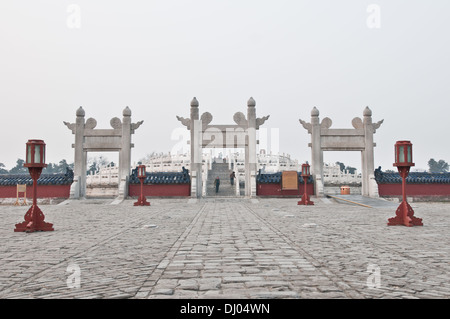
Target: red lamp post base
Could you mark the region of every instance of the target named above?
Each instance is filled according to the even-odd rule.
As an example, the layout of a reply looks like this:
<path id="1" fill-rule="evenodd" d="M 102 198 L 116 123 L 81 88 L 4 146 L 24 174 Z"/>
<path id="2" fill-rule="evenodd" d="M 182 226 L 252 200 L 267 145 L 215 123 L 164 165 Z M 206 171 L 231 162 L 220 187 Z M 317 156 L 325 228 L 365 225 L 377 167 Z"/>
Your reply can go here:
<path id="1" fill-rule="evenodd" d="M 388 226 L 403 225 L 408 227 L 417 226 L 423 226 L 422 219 L 420 218 L 414 217 L 414 211 L 408 203 L 406 199 L 406 179 L 409 173 L 410 166 L 397 166 L 399 173 L 402 178 L 402 201 L 396 211 L 396 216 L 388 219 Z"/>
<path id="2" fill-rule="evenodd" d="M 150 202 L 147 201 L 145 197 L 141 195 L 138 199 L 138 201 L 134 203 L 134 206 L 150 206 Z"/>
<path id="3" fill-rule="evenodd" d="M 408 227 L 417 226 L 423 226 L 422 219 L 420 218 L 414 217 L 414 212 L 410 205 L 405 201 L 403 201 L 399 206 L 396 211 L 396 216 L 388 219 L 388 226 L 403 225 Z"/>
<path id="4" fill-rule="evenodd" d="M 150 204 L 151 203 L 147 202 L 146 198 L 143 193 L 143 184 L 145 177 L 139 177 L 140 181 L 141 191 L 140 190 L 140 195 L 137 202 L 134 203 L 134 206 L 150 206 Z"/>
<path id="5" fill-rule="evenodd" d="M 44 221 L 45 217 L 40 208 L 36 205 L 32 205 L 25 215 L 24 217 L 25 221 L 17 224 L 16 223 L 14 231 L 17 232 L 25 232 L 46 231 L 54 231 L 53 224 Z"/>
<path id="6" fill-rule="evenodd" d="M 311 202 L 307 193 L 307 175 L 302 175 L 302 176 L 304 180 L 304 193 L 300 201 L 299 200 L 297 205 L 314 205 L 314 203 L 312 200 Z M 309 165 L 308 168 L 309 170 Z M 303 168 L 302 169 L 303 171 Z"/>
<path id="7" fill-rule="evenodd" d="M 309 196 L 305 193 L 302 197 L 301 201 L 298 201 L 298 205 L 314 205 L 314 202 L 312 201 L 310 201 Z"/>

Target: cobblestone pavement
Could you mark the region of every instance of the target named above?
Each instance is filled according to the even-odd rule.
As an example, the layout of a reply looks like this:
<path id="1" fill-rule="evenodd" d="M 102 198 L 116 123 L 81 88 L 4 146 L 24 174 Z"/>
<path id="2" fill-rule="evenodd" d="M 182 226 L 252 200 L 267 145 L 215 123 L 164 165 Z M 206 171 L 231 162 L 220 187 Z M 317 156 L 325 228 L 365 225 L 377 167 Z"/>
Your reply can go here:
<path id="1" fill-rule="evenodd" d="M 54 224 L 55 232 L 13 233 L 15 223 L 22 221 L 26 207 L 0 206 L 0 298 L 260 298 L 450 298 L 450 216 L 449 203 L 412 203 L 416 216 L 423 219 L 424 227 L 386 226 L 387 220 L 396 213 L 392 208 L 367 208 L 314 199 L 316 206 L 296 206 L 297 199 L 259 199 L 257 203 L 241 199 L 217 199 L 202 200 L 193 204 L 183 199 L 151 199 L 151 207 L 133 207 L 134 200 L 127 200 L 118 205 L 108 205 L 112 201 L 102 200 L 74 201 L 67 205 L 41 205 L 47 220 Z M 79 288 L 76 280 L 79 273 Z"/>

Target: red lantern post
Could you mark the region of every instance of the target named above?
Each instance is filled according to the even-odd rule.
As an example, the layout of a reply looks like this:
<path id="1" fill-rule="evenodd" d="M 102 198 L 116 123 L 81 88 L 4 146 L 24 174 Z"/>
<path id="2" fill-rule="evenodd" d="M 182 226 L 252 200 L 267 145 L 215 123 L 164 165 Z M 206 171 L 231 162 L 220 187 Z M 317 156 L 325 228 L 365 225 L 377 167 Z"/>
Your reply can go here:
<path id="1" fill-rule="evenodd" d="M 302 198 L 301 201 L 298 202 L 298 205 L 314 205 L 314 202 L 310 201 L 309 197 L 307 193 L 307 181 L 310 175 L 310 165 L 306 163 L 307 164 L 302 164 L 302 173 L 301 175 L 304 181 L 304 193 Z"/>
<path id="2" fill-rule="evenodd" d="M 392 165 L 396 166 L 402 179 L 402 202 L 396 211 L 396 216 L 392 218 L 388 219 L 388 226 L 399 225 L 404 225 L 409 227 L 414 226 L 423 226 L 422 219 L 414 217 L 414 212 L 410 205 L 407 203 L 406 196 L 406 179 L 410 171 L 410 167 L 415 165 L 412 161 L 412 144 L 408 141 L 397 141 L 395 145 L 395 163 Z"/>
<path id="3" fill-rule="evenodd" d="M 146 177 L 146 166 L 144 165 L 140 165 L 137 167 L 138 173 L 138 177 L 140 181 L 141 187 L 140 191 L 140 195 L 137 202 L 134 203 L 134 206 L 150 206 L 150 204 L 151 203 L 147 202 L 146 198 L 143 193 L 143 183 Z"/>
<path id="4" fill-rule="evenodd" d="M 50 231 L 53 231 L 53 224 L 44 222 L 45 216 L 37 205 L 37 181 L 39 178 L 44 167 L 46 167 L 45 160 L 45 150 L 46 144 L 41 140 L 29 140 L 26 144 L 26 159 L 24 167 L 28 167 L 29 172 L 33 182 L 33 202 L 31 207 L 24 216 L 25 221 L 21 223 L 16 224 L 14 231 L 19 232 Z"/>

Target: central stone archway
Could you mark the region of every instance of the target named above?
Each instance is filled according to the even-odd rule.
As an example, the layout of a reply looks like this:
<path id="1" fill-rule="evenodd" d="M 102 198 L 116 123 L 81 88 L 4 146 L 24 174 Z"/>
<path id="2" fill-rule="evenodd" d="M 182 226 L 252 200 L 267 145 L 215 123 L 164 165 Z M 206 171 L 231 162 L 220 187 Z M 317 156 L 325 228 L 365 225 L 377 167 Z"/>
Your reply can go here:
<path id="1" fill-rule="evenodd" d="M 266 116 L 261 118 L 256 118 L 256 103 L 254 99 L 250 98 L 247 103 L 247 117 L 241 111 L 234 114 L 233 119 L 236 124 L 232 125 L 211 125 L 213 117 L 208 111 L 199 116 L 199 101 L 194 97 L 190 104 L 191 106 L 190 118 L 176 117 L 190 132 L 191 160 L 191 197 L 199 199 L 202 195 L 202 152 L 203 148 L 245 148 L 245 196 L 249 198 L 256 196 L 256 184 L 257 164 L 256 145 L 257 143 L 256 132 L 261 127 L 270 116 Z"/>

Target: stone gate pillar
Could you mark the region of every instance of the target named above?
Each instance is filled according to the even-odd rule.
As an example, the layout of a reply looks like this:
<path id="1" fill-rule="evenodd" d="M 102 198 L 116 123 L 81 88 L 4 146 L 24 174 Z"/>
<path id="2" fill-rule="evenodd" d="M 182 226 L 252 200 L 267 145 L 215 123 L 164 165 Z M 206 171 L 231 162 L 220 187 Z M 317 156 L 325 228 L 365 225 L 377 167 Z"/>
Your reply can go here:
<path id="1" fill-rule="evenodd" d="M 378 187 L 375 180 L 374 171 L 374 147 L 375 145 L 373 136 L 376 130 L 376 125 L 375 127 L 372 121 L 372 112 L 367 106 L 363 112 L 363 124 L 365 136 L 365 148 L 362 152 L 363 156 L 362 182 L 362 195 L 372 197 L 378 197 Z"/>
<path id="2" fill-rule="evenodd" d="M 131 139 L 132 132 L 131 113 L 132 113 L 128 106 L 123 110 L 122 129 L 122 147 L 119 153 L 119 198 L 126 198 L 128 195 L 128 180 L 130 175 L 131 165 L 131 150 L 132 146 Z"/>
<path id="3" fill-rule="evenodd" d="M 202 123 L 199 119 L 199 103 L 195 96 L 191 102 L 190 117 L 190 131 L 191 161 L 190 165 L 191 171 L 191 198 L 197 198 L 201 197 L 202 193 L 202 128 Z"/>
<path id="4" fill-rule="evenodd" d="M 255 100 L 251 97 L 247 103 L 247 118 L 248 122 L 247 135 L 247 145 L 245 154 L 245 165 L 246 169 L 245 176 L 245 195 L 248 197 L 256 197 L 256 177 L 257 165 L 256 142 L 256 110 L 255 108 L 256 104 Z"/>
<path id="5" fill-rule="evenodd" d="M 76 112 L 75 133 L 74 131 L 75 136 L 74 153 L 74 181 L 71 186 L 70 193 L 70 199 L 79 198 L 84 198 L 86 195 L 85 191 L 86 187 L 87 156 L 87 154 L 83 148 L 84 140 L 85 118 L 85 113 L 84 109 L 80 106 Z"/>
<path id="6" fill-rule="evenodd" d="M 323 177 L 323 151 L 321 145 L 321 125 L 319 115 L 319 111 L 315 106 L 311 112 L 311 139 L 312 157 L 311 170 L 312 174 L 315 184 L 315 196 L 323 196 L 324 192 Z"/>

